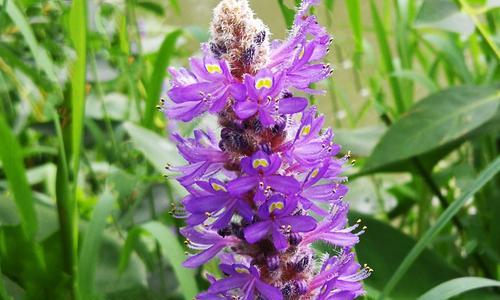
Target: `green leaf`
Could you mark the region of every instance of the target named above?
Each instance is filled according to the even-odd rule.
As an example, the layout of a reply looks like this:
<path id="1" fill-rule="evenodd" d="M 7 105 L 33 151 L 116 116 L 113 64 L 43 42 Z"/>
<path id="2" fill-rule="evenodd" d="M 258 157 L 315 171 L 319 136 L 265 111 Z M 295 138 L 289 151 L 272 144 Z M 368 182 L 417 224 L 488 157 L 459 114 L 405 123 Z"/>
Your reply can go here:
<path id="1" fill-rule="evenodd" d="M 415 240 L 407 235 L 387 224 L 377 220 L 370 216 L 354 212 L 350 212 L 349 219 L 353 224 L 357 219 L 361 219 L 361 226 L 367 226 L 367 231 L 360 237 L 360 241 L 355 248 L 358 260 L 362 264 L 367 263 L 374 271 L 369 278 L 365 280 L 366 284 L 380 291 L 385 287 L 387 281 L 398 267 L 400 262 L 415 244 Z M 452 268 L 438 255 L 432 251 L 426 249 L 411 268 L 409 272 L 403 277 L 400 284 L 391 296 L 394 299 L 414 299 L 439 283 L 462 275 Z"/>
<path id="2" fill-rule="evenodd" d="M 177 165 L 184 163 L 183 159 L 179 155 L 177 149 L 173 143 L 169 141 L 167 137 L 163 137 L 150 130 L 137 126 L 131 123 L 125 123 L 124 127 L 130 136 L 134 145 L 157 170 L 159 172 L 164 172 L 167 164 Z"/>
<path id="3" fill-rule="evenodd" d="M 115 295 L 125 294 L 135 289 L 146 290 L 147 286 L 147 278 L 148 276 L 146 266 L 138 256 L 134 254 L 129 257 L 129 262 L 126 267 L 119 271 L 120 253 L 125 246 L 122 238 L 115 233 L 109 230 L 105 230 L 102 239 L 102 244 L 100 248 L 95 280 L 95 289 L 98 296 L 106 295 L 97 299 L 137 299 L 140 297 L 120 297 Z M 83 298 L 80 300 L 88 300 Z"/>
<path id="4" fill-rule="evenodd" d="M 99 250 L 100 250 L 103 233 L 106 225 L 106 218 L 108 217 L 112 210 L 114 202 L 114 198 L 109 189 L 106 189 L 101 196 L 99 203 L 95 207 L 93 211 L 93 215 L 86 230 L 79 259 L 79 277 L 78 275 L 80 296 L 81 299 L 93 299 L 95 292 L 94 282 L 95 280 L 95 274 L 97 267 Z"/>
<path id="5" fill-rule="evenodd" d="M 87 1 L 83 0 L 74 0 L 72 2 L 69 17 L 69 29 L 70 35 L 76 54 L 76 58 L 72 67 L 71 86 L 71 139 L 72 163 L 73 171 L 76 177 L 78 173 L 81 149 L 81 145 L 83 130 L 83 121 L 85 109 L 85 103 L 86 63 L 86 50 L 87 18 L 86 9 Z"/>
<path id="6" fill-rule="evenodd" d="M 186 299 L 192 299 L 197 295 L 198 291 L 194 277 L 195 276 L 193 270 L 185 268 L 181 264 L 185 257 L 183 248 L 176 237 L 171 230 L 160 223 L 155 221 L 152 221 L 135 228 L 130 231 L 123 249 L 120 262 L 120 269 L 122 269 L 128 265 L 128 258 L 139 236 L 143 233 L 147 233 L 153 237 L 157 241 L 158 241 L 162 249 L 162 253 L 169 261 L 173 269 L 180 286 L 180 290 Z"/>
<path id="7" fill-rule="evenodd" d="M 178 1 L 179 0 L 169 0 L 170 6 L 175 10 L 173 11 L 177 14 L 175 15 L 180 15 L 181 11 L 180 5 Z"/>
<path id="8" fill-rule="evenodd" d="M 18 27 L 27 43 L 38 67 L 42 69 L 46 74 L 49 79 L 54 82 L 57 82 L 57 79 L 53 63 L 47 53 L 45 49 L 39 45 L 29 24 L 28 20 L 22 11 L 17 6 L 15 0 L 6 0 L 6 11 L 9 16 L 13 22 Z"/>
<path id="9" fill-rule="evenodd" d="M 0 299 L 9 300 L 13 299 L 7 293 L 4 282 L 2 273 L 0 267 Z"/>
<path id="10" fill-rule="evenodd" d="M 365 171 L 377 169 L 386 165 L 423 154 L 460 138 L 485 123 L 495 115 L 500 103 L 500 90 L 495 86 L 484 87 L 470 86 L 461 86 L 452 88 L 435 93 L 416 103 L 413 108 L 400 119 L 392 125 L 380 141 L 367 161 L 363 169 Z"/>
<path id="11" fill-rule="evenodd" d="M 358 156 L 366 157 L 370 155 L 378 142 L 386 130 L 384 126 L 372 126 L 368 127 L 354 129 L 335 129 L 335 142 L 341 145 L 344 152 L 351 151 L 353 155 Z"/>
<path id="12" fill-rule="evenodd" d="M 451 0 L 425 0 L 423 3 L 415 21 L 415 26 L 418 28 L 430 28 L 439 29 L 447 31 L 459 33 L 468 36 L 474 32 L 475 27 L 473 21 L 465 14 L 461 12 L 455 3 Z"/>
<path id="13" fill-rule="evenodd" d="M 13 195 L 20 218 L 22 221 L 22 227 L 24 232 L 28 238 L 34 238 L 37 232 L 37 221 L 31 189 L 28 182 L 25 168 L 23 163 L 21 147 L 6 121 L 3 114 L 0 114 L 0 140 L 2 141 L 2 145 L 0 148 L 0 159 L 3 164 L 3 170 L 7 178 L 9 188 Z"/>
<path id="14" fill-rule="evenodd" d="M 420 300 L 445 300 L 458 295 L 465 292 L 475 289 L 487 287 L 500 287 L 500 281 L 485 278 L 475 277 L 464 277 L 451 280 L 443 283 L 433 288 L 417 299 Z"/>
<path id="15" fill-rule="evenodd" d="M 287 6 L 285 5 L 283 0 L 277 0 L 282 14 L 288 29 L 292 29 L 295 13 L 295 11 Z"/>
<path id="16" fill-rule="evenodd" d="M 141 1 L 137 2 L 137 7 L 141 7 L 150 12 L 160 17 L 164 16 L 165 12 L 163 6 L 157 3 L 148 1 Z"/>
<path id="17" fill-rule="evenodd" d="M 381 299 L 385 296 L 389 295 L 423 251 L 426 249 L 437 235 L 450 221 L 459 211 L 469 199 L 500 171 L 500 157 L 491 162 L 467 188 L 465 188 L 463 193 L 457 200 L 453 201 L 450 205 L 439 217 L 433 226 L 428 230 L 424 234 L 399 265 L 396 271 L 392 275 L 388 281 L 379 299 Z"/>
<path id="18" fill-rule="evenodd" d="M 153 123 L 154 112 L 158 110 L 155 108 L 160 99 L 162 87 L 165 76 L 166 69 L 175 50 L 175 44 L 182 31 L 177 29 L 166 36 L 158 52 L 153 73 L 149 81 L 148 94 L 143 122 L 144 127 L 152 129 Z"/>

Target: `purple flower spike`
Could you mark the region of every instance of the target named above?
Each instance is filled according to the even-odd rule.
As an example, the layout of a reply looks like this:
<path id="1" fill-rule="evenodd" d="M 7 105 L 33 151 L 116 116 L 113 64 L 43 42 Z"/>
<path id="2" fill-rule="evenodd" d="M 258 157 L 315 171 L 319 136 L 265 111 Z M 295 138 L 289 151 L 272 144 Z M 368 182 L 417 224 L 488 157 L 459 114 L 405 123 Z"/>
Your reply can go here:
<path id="1" fill-rule="evenodd" d="M 203 58 L 190 58 L 190 69 L 168 69 L 172 77 L 168 103 L 163 102 L 165 113 L 170 118 L 188 122 L 206 112 L 218 115 L 219 137 L 209 131 L 194 130 L 194 138 L 186 138 L 177 133 L 171 134 L 188 165 L 166 168 L 179 173 L 177 179 L 189 193 L 182 201 L 182 207 L 175 210 L 176 216 L 184 218 L 187 225 L 180 231 L 190 252 L 183 265 L 189 268 L 197 268 L 216 257 L 220 262 L 220 278 L 209 274 L 205 277 L 211 286 L 196 299 L 216 300 L 223 299 L 266 300 L 353 299 L 364 294 L 362 282 L 373 271 L 368 267 L 360 268 L 352 249 L 366 229 L 359 229 L 360 221 L 349 226 L 348 217 L 349 205 L 343 199 L 349 189 L 344 185 L 346 178 L 341 175 L 347 167 L 350 155 L 336 158 L 342 147 L 333 142 L 334 134 L 330 128 L 323 129 L 325 118 L 313 107 L 308 107 L 308 101 L 296 93 L 319 93 L 311 85 L 327 78 L 333 71 L 322 60 L 328 52 L 331 40 L 326 30 L 309 11 L 320 0 L 304 0 L 297 12 L 289 38 L 284 41 L 269 41 L 269 29 L 255 17 L 246 0 L 222 0 L 214 11 L 210 41 L 202 46 Z M 312 245 L 316 242 L 327 243 L 333 247 L 336 254 L 320 261 Z"/>

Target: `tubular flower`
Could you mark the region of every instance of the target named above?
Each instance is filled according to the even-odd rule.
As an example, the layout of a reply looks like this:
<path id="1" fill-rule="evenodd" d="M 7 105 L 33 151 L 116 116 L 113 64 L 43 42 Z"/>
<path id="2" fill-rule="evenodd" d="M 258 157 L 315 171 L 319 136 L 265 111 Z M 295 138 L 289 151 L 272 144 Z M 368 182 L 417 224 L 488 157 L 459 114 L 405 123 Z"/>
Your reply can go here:
<path id="1" fill-rule="evenodd" d="M 314 15 L 308 15 L 310 8 L 320 0 L 304 0 L 298 9 L 289 38 L 284 41 L 269 41 L 269 29 L 255 17 L 246 0 L 222 0 L 215 9 L 211 29 L 212 39 L 202 46 L 203 58 L 191 58 L 190 69 L 169 69 L 172 79 L 168 95 L 171 101 L 163 102 L 161 108 L 171 120 L 189 121 L 207 112 L 217 115 L 220 131 L 219 136 L 196 129 L 193 138 L 186 138 L 177 133 L 171 135 L 177 143 L 179 151 L 188 164 L 167 169 L 179 173 L 177 179 L 188 191 L 178 215 L 184 218 L 187 224 L 181 231 L 191 252 L 184 263 L 185 267 L 196 268 L 213 259 L 219 260 L 223 278 L 206 275 L 211 286 L 197 299 L 353 299 L 365 293 L 361 281 L 369 276 L 372 270 L 357 263 L 352 249 L 366 228 L 358 229 L 359 222 L 349 226 L 347 216 L 350 207 L 343 199 L 348 190 L 342 173 L 347 167 L 350 156 L 336 157 L 342 148 L 333 142 L 334 135 L 331 129 L 323 129 L 324 117 L 302 97 L 293 93 L 320 93 L 310 86 L 330 76 L 333 70 L 321 61 L 328 52 L 331 39 L 325 28 L 319 25 Z M 333 254 L 325 256 L 315 252 L 313 244 L 319 242 L 326 243 L 333 247 Z"/>

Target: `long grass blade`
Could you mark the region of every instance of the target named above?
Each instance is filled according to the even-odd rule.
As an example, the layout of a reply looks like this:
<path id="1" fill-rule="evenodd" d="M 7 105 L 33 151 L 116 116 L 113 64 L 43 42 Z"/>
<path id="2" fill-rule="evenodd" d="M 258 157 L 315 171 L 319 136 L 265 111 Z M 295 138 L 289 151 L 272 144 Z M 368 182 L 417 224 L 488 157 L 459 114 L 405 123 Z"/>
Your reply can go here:
<path id="1" fill-rule="evenodd" d="M 500 281 L 485 278 L 475 277 L 463 277 L 461 278 L 457 278 L 443 283 L 433 288 L 417 299 L 420 300 L 445 300 L 461 294 L 468 291 L 481 288 L 490 287 L 500 287 Z"/>
<path id="2" fill-rule="evenodd" d="M 359 0 L 350 0 L 345 2 L 347 7 L 351 27 L 355 40 L 354 64 L 358 69 L 361 68 L 361 56 L 363 52 L 363 36 L 362 23 L 360 3 Z"/>
<path id="3" fill-rule="evenodd" d="M 72 152 L 72 166 L 75 178 L 76 179 L 78 174 L 83 128 L 83 121 L 85 109 L 85 94 L 86 72 L 86 36 L 87 32 L 86 11 L 87 0 L 74 0 L 72 4 L 70 12 L 69 25 L 70 36 L 76 53 L 76 59 L 73 65 L 72 71 L 71 90 L 72 134 L 71 150 Z"/>
<path id="4" fill-rule="evenodd" d="M 392 55 L 385 28 L 381 18 L 375 4 L 373 0 L 370 1 L 373 22 L 376 35 L 382 57 L 385 68 L 387 73 L 393 73 L 395 69 L 392 59 Z M 389 77 L 389 82 L 394 101 L 396 107 L 396 111 L 400 114 L 405 111 L 405 107 L 403 99 L 401 90 L 398 79 L 394 77 Z"/>
<path id="5" fill-rule="evenodd" d="M 450 205 L 437 220 L 435 224 L 426 232 L 404 259 L 387 283 L 379 298 L 382 299 L 387 296 L 388 296 L 408 270 L 415 260 L 437 235 L 452 219 L 469 199 L 500 171 L 500 157 L 498 157 L 483 170 L 479 175 L 465 190 L 461 197 L 454 201 Z"/>
<path id="6" fill-rule="evenodd" d="M 106 225 L 106 219 L 112 211 L 114 202 L 114 198 L 110 190 L 106 189 L 100 197 L 100 200 L 93 210 L 93 214 L 89 225 L 86 230 L 79 259 L 79 277 L 78 275 L 79 283 L 80 299 L 94 299 L 95 294 L 94 287 L 95 274 L 99 256 L 98 256 L 102 239 L 102 235 Z"/>
<path id="7" fill-rule="evenodd" d="M 164 81 L 166 68 L 169 64 L 175 50 L 175 44 L 182 31 L 180 30 L 176 30 L 166 36 L 158 52 L 153 72 L 149 81 L 148 94 L 144 116 L 143 122 L 143 126 L 147 128 L 152 128 L 154 113 L 156 111 L 155 107 L 160 99 L 163 81 Z"/>
<path id="8" fill-rule="evenodd" d="M 40 46 L 34 35 L 33 31 L 25 15 L 16 4 L 14 0 L 6 0 L 6 11 L 9 16 L 15 25 L 16 24 L 24 38 L 34 58 L 36 63 L 46 74 L 49 79 L 54 82 L 57 82 L 57 79 L 54 66 L 52 61 L 44 48 Z"/>
<path id="9" fill-rule="evenodd" d="M 295 12 L 294 10 L 289 8 L 284 2 L 283 0 L 277 0 L 280 9 L 286 24 L 288 29 L 291 29 L 293 25 L 294 18 Z"/>
<path id="10" fill-rule="evenodd" d="M 0 114 L 0 140 L 2 144 L 0 147 L 0 159 L 3 164 L 3 170 L 7 178 L 8 186 L 13 195 L 20 218 L 22 227 L 25 234 L 28 239 L 34 239 L 37 231 L 37 221 L 32 194 L 26 175 L 26 171 L 23 162 L 21 148 L 11 129 L 9 127 L 5 119 L 3 114 Z"/>

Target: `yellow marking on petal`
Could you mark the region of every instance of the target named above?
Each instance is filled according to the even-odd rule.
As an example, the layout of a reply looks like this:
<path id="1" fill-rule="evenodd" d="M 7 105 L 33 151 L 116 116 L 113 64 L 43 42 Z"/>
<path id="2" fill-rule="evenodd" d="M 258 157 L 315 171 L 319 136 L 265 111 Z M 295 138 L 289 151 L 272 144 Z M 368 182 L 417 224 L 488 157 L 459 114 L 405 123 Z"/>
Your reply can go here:
<path id="1" fill-rule="evenodd" d="M 245 268 L 239 267 L 237 267 L 236 266 L 235 271 L 241 274 L 250 274 L 249 270 Z"/>
<path id="2" fill-rule="evenodd" d="M 272 87 L 273 83 L 272 78 L 267 77 L 263 77 L 265 78 L 258 79 L 256 83 L 255 82 L 255 87 L 258 89 L 260 89 L 264 87 L 270 89 Z"/>
<path id="3" fill-rule="evenodd" d="M 282 202 L 273 202 L 269 207 L 269 213 L 273 213 L 275 210 L 280 209 L 280 210 L 284 208 L 284 203 Z"/>
<path id="4" fill-rule="evenodd" d="M 311 172 L 311 177 L 314 178 L 318 175 L 319 171 L 319 169 L 314 169 L 312 173 Z"/>
<path id="5" fill-rule="evenodd" d="M 310 133 L 311 127 L 312 126 L 308 125 L 304 127 L 303 127 L 301 131 L 301 135 L 304 136 L 308 135 Z"/>
<path id="6" fill-rule="evenodd" d="M 298 56 L 299 60 L 300 58 L 301 60 L 304 55 L 305 51 L 305 47 L 302 47 L 302 48 Z"/>
<path id="7" fill-rule="evenodd" d="M 222 74 L 222 70 L 219 65 L 212 64 L 208 64 L 205 66 L 207 71 L 212 74 L 215 73 L 217 73 Z"/>
<path id="8" fill-rule="evenodd" d="M 253 159 L 252 166 L 255 170 L 256 169 L 261 166 L 263 167 L 267 167 L 269 166 L 269 162 L 265 159 L 255 159 L 254 161 Z"/>
<path id="9" fill-rule="evenodd" d="M 214 182 L 212 183 L 211 184 L 211 185 L 215 192 L 216 191 L 222 191 L 227 192 L 227 191 L 225 187 Z"/>

